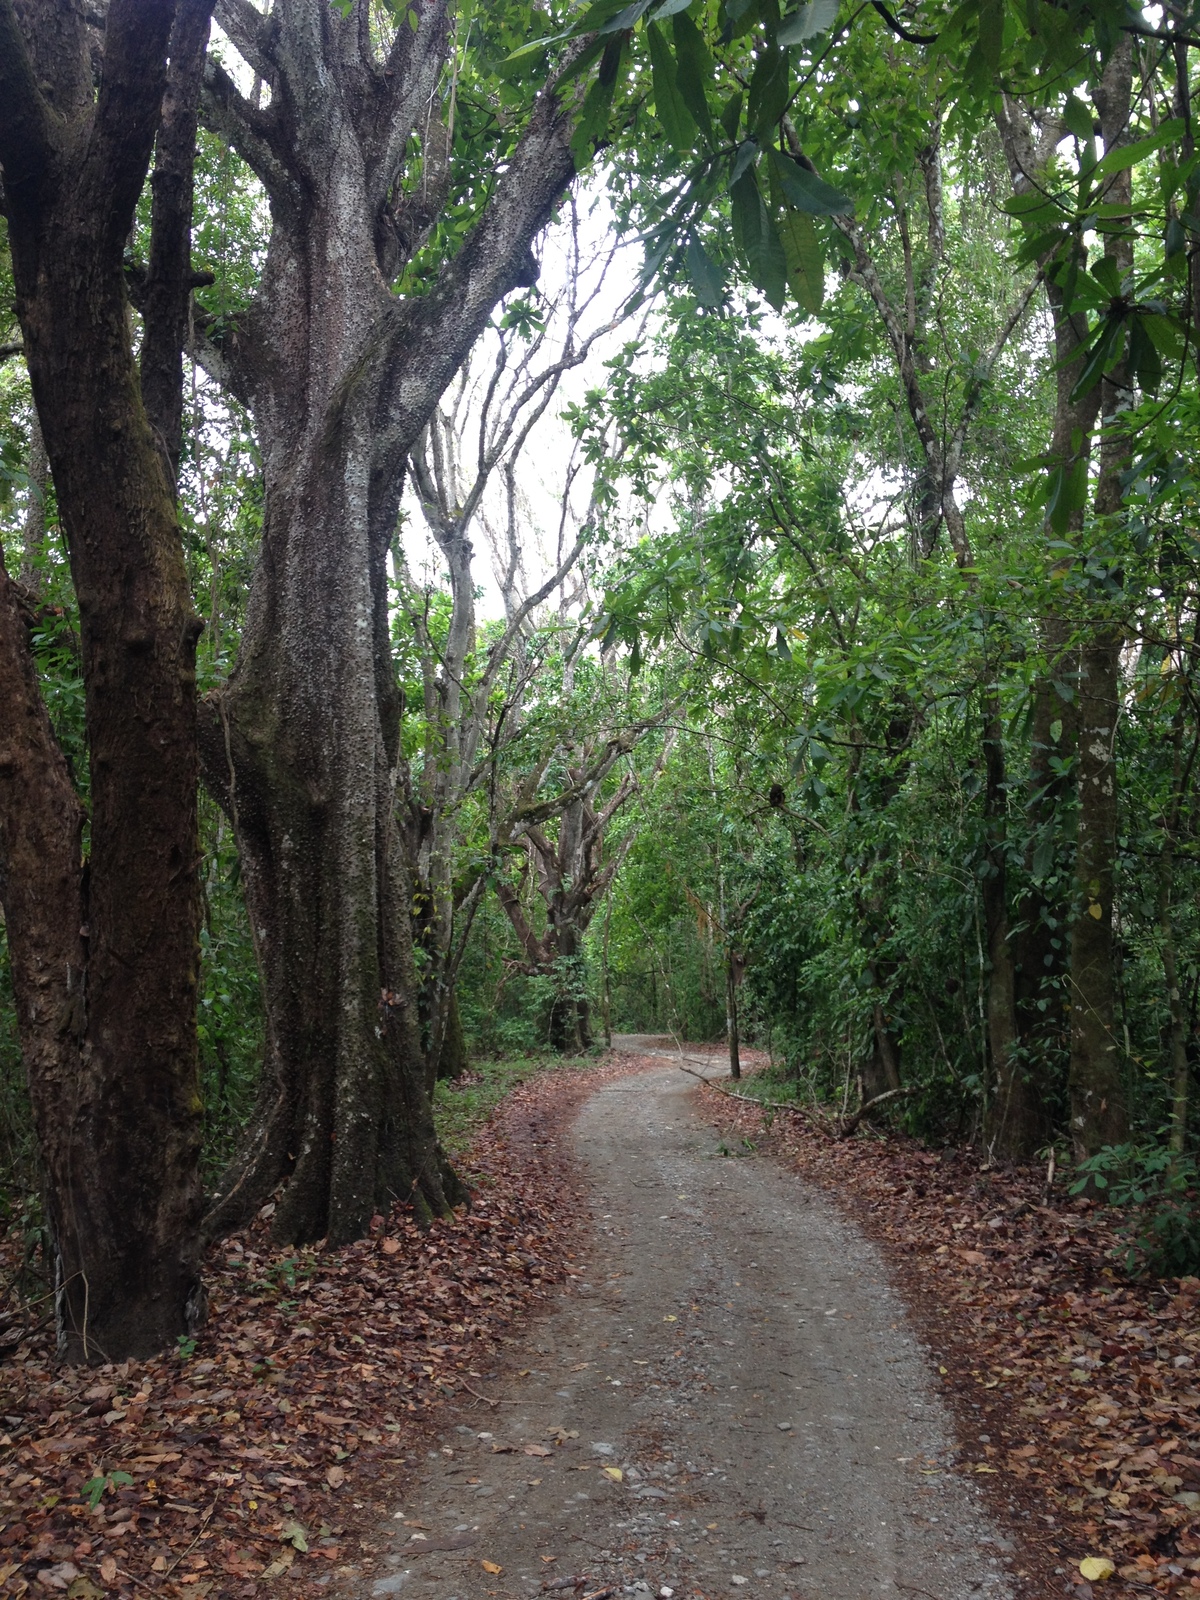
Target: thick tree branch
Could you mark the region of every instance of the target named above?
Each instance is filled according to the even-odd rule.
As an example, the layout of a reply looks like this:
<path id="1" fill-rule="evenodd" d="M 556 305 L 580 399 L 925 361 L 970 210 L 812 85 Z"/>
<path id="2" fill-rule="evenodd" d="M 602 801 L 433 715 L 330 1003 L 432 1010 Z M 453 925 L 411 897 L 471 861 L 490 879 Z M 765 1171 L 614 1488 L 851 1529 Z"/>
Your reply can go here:
<path id="1" fill-rule="evenodd" d="M 382 80 L 389 87 L 376 113 L 368 147 L 368 191 L 376 204 L 382 206 L 394 183 L 411 137 L 423 123 L 428 129 L 434 98 L 445 60 L 448 34 L 447 0 L 437 0 L 418 9 L 418 25 L 415 32 L 405 20 L 399 25 Z"/>
<path id="2" fill-rule="evenodd" d="M 34 67 L 11 0 L 0 0 L 0 160 L 8 205 L 30 210 L 35 206 L 47 176 L 54 145 L 52 126 L 47 106 L 39 92 Z"/>
<path id="3" fill-rule="evenodd" d="M 110 248 L 124 248 L 144 180 L 161 114 L 169 45 L 177 0 L 110 0 L 105 31 L 104 57 L 90 149 L 84 164 L 84 180 L 104 221 L 104 243 Z"/>
<path id="4" fill-rule="evenodd" d="M 215 19 L 238 53 L 259 78 L 270 83 L 274 73 L 274 62 L 270 54 L 271 20 L 257 10 L 248 0 L 216 0 Z"/>
<path id="5" fill-rule="evenodd" d="M 170 464 L 172 481 L 177 481 L 182 441 L 182 353 L 187 338 L 188 312 L 192 283 L 190 253 L 194 157 L 200 95 L 213 0 L 181 0 L 171 40 L 170 59 L 153 175 L 150 255 L 142 311 L 145 331 L 140 362 L 142 392 L 147 411 Z"/>
<path id="6" fill-rule="evenodd" d="M 395 303 L 383 340 L 388 371 L 383 393 L 380 440 L 376 448 L 376 467 L 386 481 L 396 476 L 439 396 L 445 391 L 500 298 L 528 276 L 530 240 L 544 227 L 576 171 L 569 146 L 572 115 L 549 89 L 542 94 L 491 201 L 456 256 L 443 269 L 433 290 L 422 298 Z"/>
<path id="7" fill-rule="evenodd" d="M 270 111 L 260 111 L 239 93 L 232 79 L 220 64 L 210 59 L 206 66 L 202 107 L 205 125 L 226 139 L 263 183 L 274 205 L 287 213 L 293 212 L 301 201 L 299 186 L 280 149 L 275 120 Z"/>

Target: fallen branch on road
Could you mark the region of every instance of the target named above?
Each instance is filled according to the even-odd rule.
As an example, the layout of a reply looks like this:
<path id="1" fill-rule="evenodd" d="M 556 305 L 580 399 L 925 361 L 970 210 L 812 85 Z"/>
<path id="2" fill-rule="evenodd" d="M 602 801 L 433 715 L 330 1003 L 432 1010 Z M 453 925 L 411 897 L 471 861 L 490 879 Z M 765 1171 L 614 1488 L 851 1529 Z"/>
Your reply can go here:
<path id="1" fill-rule="evenodd" d="M 912 1086 L 889 1090 L 864 1103 L 852 1115 L 834 1118 L 810 1107 L 791 1102 L 777 1102 L 735 1092 L 680 1063 L 679 1070 L 689 1073 L 727 1098 L 766 1109 L 786 1112 L 811 1121 L 827 1133 L 838 1138 L 848 1137 L 856 1131 L 861 1121 L 877 1106 L 894 1099 L 907 1097 L 916 1091 Z"/>

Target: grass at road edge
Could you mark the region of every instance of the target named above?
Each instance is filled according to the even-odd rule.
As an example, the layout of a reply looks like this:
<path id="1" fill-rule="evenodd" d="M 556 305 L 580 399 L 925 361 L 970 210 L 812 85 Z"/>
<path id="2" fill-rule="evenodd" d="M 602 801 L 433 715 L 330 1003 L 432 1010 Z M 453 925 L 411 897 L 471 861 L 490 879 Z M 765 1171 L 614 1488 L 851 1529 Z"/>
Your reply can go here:
<path id="1" fill-rule="evenodd" d="M 434 1115 L 439 1138 L 450 1157 L 461 1157 L 476 1134 L 506 1097 L 519 1086 L 544 1073 L 574 1073 L 594 1068 L 603 1057 L 597 1055 L 567 1058 L 549 1055 L 523 1055 L 479 1062 L 458 1079 L 438 1081 L 434 1097 Z"/>

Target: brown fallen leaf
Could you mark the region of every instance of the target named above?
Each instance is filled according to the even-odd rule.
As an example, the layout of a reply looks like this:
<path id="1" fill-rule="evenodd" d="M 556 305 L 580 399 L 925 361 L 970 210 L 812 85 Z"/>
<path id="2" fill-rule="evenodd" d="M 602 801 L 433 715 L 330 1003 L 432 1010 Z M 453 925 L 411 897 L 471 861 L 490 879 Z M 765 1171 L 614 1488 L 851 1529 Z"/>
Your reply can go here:
<path id="1" fill-rule="evenodd" d="M 481 1560 L 481 1566 L 484 1571 L 492 1575 L 499 1575 L 503 1570 L 501 1566 L 492 1562 L 485 1560 Z"/>
<path id="2" fill-rule="evenodd" d="M 326 1469 L 325 1478 L 330 1488 L 335 1489 L 339 1488 L 344 1484 L 346 1476 L 344 1468 L 338 1465 L 331 1465 Z"/>
<path id="3" fill-rule="evenodd" d="M 523 1453 L 529 1456 L 536 1457 L 552 1457 L 553 1451 L 545 1446 L 538 1444 L 529 1443 L 523 1446 Z"/>

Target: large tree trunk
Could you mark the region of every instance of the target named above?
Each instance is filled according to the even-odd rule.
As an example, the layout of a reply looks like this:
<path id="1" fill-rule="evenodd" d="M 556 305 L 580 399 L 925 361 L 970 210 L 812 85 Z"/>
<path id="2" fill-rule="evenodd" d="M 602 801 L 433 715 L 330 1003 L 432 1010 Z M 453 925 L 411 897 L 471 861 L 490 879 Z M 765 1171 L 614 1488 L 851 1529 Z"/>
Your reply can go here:
<path id="1" fill-rule="evenodd" d="M 415 219 L 396 211 L 415 199 L 435 205 L 436 172 L 404 202 L 400 182 L 407 146 L 438 87 L 447 44 L 446 4 L 436 0 L 401 22 L 388 63 L 376 60 L 365 4 L 343 17 L 323 0 L 283 0 L 268 29 L 235 7 L 221 12 L 244 55 L 273 85 L 269 111 L 249 107 L 223 73 L 213 71 L 208 114 L 259 173 L 271 197 L 273 228 L 261 293 L 236 334 L 200 356 L 251 404 L 261 442 L 265 493 L 264 531 L 237 667 L 207 710 L 203 739 L 205 774 L 234 821 L 264 982 L 268 1051 L 260 1097 L 246 1142 L 208 1219 L 211 1231 L 235 1224 L 287 1178 L 273 1222 L 279 1240 L 344 1242 L 362 1234 L 375 1210 L 397 1199 L 443 1214 L 463 1193 L 437 1146 L 419 1027 L 410 912 L 412 893 L 394 818 L 402 707 L 390 645 L 387 566 L 405 460 L 496 302 L 529 272 L 529 245 L 573 174 L 567 115 L 549 93 L 541 98 L 481 219 L 427 294 L 402 301 L 388 290 Z"/>
<path id="2" fill-rule="evenodd" d="M 57 1248 L 59 1343 L 70 1359 L 116 1360 L 150 1354 L 194 1327 L 203 1310 L 199 1278 L 199 1100 L 195 1021 L 200 904 L 197 881 L 195 643 L 201 625 L 192 608 L 170 484 L 141 400 L 131 345 L 121 259 L 158 121 L 174 5 L 165 0 L 111 0 L 98 101 L 94 101 L 89 43 L 82 12 L 35 6 L 22 10 L 22 34 L 8 0 L 0 0 L 0 135 L 18 316 L 79 604 L 90 778 L 90 852 L 85 875 L 78 850 L 81 813 L 49 730 L 20 632 L 12 586 L 4 579 L 2 675 L 5 703 L 15 708 L 0 794 L 5 894 L 22 1039 Z"/>

